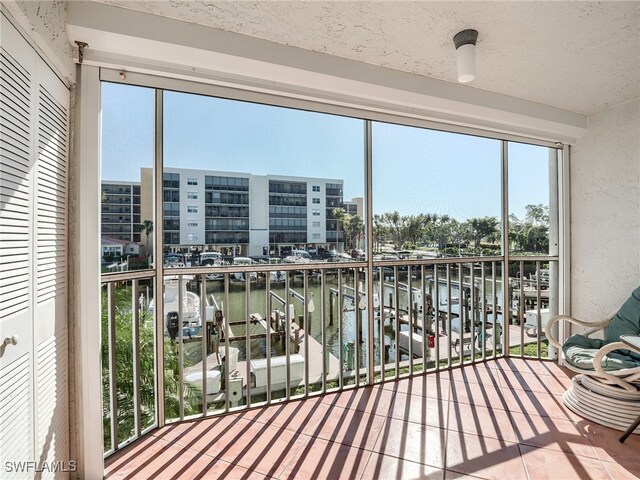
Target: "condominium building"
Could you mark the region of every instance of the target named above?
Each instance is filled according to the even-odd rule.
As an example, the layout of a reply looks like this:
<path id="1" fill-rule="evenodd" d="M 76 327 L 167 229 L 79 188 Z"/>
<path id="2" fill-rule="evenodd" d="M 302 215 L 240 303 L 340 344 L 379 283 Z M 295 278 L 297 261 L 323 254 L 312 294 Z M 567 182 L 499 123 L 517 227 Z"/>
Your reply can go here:
<path id="1" fill-rule="evenodd" d="M 101 231 L 102 237 L 130 242 L 141 242 L 141 236 L 140 227 L 141 221 L 141 199 L 140 195 L 141 189 L 140 183 L 134 182 L 122 182 L 102 181 L 102 188 L 101 219 Z"/>
<path id="2" fill-rule="evenodd" d="M 224 254 L 258 256 L 274 254 L 278 255 L 295 247 L 312 246 L 316 247 L 339 248 L 344 236 L 338 229 L 332 213 L 334 208 L 343 208 L 343 180 L 270 175 L 255 175 L 247 173 L 170 168 L 165 168 L 163 174 L 163 234 L 165 250 L 195 249 L 220 251 Z M 152 205 L 152 169 L 142 168 L 141 173 L 141 210 L 143 218 L 153 218 Z"/>
<path id="3" fill-rule="evenodd" d="M 363 197 L 356 197 L 348 201 L 344 201 L 344 208 L 347 214 L 354 216 L 356 215 L 363 219 L 364 219 L 364 204 Z"/>

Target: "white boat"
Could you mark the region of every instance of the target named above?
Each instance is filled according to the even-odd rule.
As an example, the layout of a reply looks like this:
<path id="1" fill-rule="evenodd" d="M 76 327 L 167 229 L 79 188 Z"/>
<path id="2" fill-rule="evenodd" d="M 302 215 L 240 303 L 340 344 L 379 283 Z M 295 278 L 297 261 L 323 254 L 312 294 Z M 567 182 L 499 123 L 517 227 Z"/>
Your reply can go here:
<path id="1" fill-rule="evenodd" d="M 233 266 L 238 266 L 255 265 L 256 263 L 254 260 L 248 257 L 234 257 L 233 262 Z M 231 274 L 231 279 L 235 281 L 245 281 L 245 272 L 236 272 Z M 249 272 L 249 278 L 251 282 L 257 281 L 257 272 L 251 271 L 253 272 Z"/>
<path id="2" fill-rule="evenodd" d="M 270 271 L 269 274 L 270 283 L 272 284 L 277 283 L 282 283 L 284 282 L 286 277 L 285 272 L 281 271 Z"/>
<path id="3" fill-rule="evenodd" d="M 305 360 L 303 356 L 299 354 L 291 354 L 289 358 L 289 365 L 287 365 L 286 356 L 272 356 L 270 360 L 271 376 L 271 383 L 270 387 L 272 391 L 281 390 L 286 389 L 287 381 L 287 369 L 289 377 L 289 384 L 292 389 L 304 382 L 305 374 Z M 252 359 L 250 362 L 251 386 L 252 393 L 259 394 L 267 391 L 268 384 L 267 377 L 267 368 L 268 364 L 266 359 Z"/>
<path id="4" fill-rule="evenodd" d="M 283 263 L 306 264 L 311 263 L 311 258 L 308 252 L 301 250 L 293 250 L 291 255 L 288 256 L 283 259 Z"/>
<path id="5" fill-rule="evenodd" d="M 164 323 L 165 333 L 173 338 L 178 335 L 177 325 L 180 308 L 180 301 L 182 301 L 182 322 L 183 336 L 189 337 L 199 334 L 202 326 L 202 320 L 200 312 L 200 297 L 195 293 L 187 290 L 187 283 L 195 278 L 191 275 L 184 275 L 182 278 L 182 284 L 181 293 L 179 294 L 180 281 L 178 276 L 166 276 L 164 282 Z M 207 306 L 206 311 L 207 318 L 213 319 L 213 307 Z M 149 311 L 153 313 L 156 299 L 152 299 L 149 305 Z"/>

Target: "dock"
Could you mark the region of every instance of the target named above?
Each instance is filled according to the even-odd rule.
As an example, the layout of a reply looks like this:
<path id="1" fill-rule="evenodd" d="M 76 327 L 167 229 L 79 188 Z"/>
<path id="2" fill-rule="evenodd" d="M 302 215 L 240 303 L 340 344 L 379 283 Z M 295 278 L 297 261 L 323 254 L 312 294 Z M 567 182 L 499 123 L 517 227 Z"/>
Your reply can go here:
<path id="1" fill-rule="evenodd" d="M 325 358 L 326 370 L 326 381 L 337 379 L 340 369 L 340 360 L 328 350 L 324 352 L 321 343 L 309 335 L 305 334 L 304 330 L 292 319 L 290 327 L 289 338 L 295 342 L 291 350 L 291 354 L 297 353 L 306 358 L 307 350 L 310 361 L 305 362 L 308 373 L 308 384 L 321 383 L 323 380 L 323 363 L 317 359 Z M 249 322 L 261 325 L 264 329 L 264 333 L 250 335 L 251 339 L 265 338 L 268 334 L 279 336 L 283 333 L 277 331 L 272 327 L 273 323 L 278 321 L 272 315 L 271 324 L 258 313 L 252 313 Z M 235 368 L 231 368 L 230 374 L 237 370 L 243 380 L 243 387 L 246 387 L 247 378 L 251 372 L 247 370 L 247 360 L 236 361 Z M 206 370 L 221 370 L 218 355 L 214 352 L 206 357 Z M 203 360 L 184 369 L 184 375 L 202 372 Z M 222 390 L 209 395 L 210 401 L 224 400 L 226 393 Z M 231 324 L 227 327 L 230 334 L 228 341 L 239 341 L 246 340 L 246 335 L 236 336 L 232 333 Z M 251 388 L 252 395 L 266 392 L 266 386 L 257 385 Z M 304 385 L 304 375 L 298 379 L 292 377 L 291 382 L 292 387 L 296 386 L 296 381 L 300 380 L 297 385 Z M 220 346 L 220 352 L 224 351 L 224 341 Z M 279 358 L 273 355 L 272 359 Z M 257 357 L 250 360 L 259 360 Z M 274 343 L 279 339 L 273 339 Z"/>

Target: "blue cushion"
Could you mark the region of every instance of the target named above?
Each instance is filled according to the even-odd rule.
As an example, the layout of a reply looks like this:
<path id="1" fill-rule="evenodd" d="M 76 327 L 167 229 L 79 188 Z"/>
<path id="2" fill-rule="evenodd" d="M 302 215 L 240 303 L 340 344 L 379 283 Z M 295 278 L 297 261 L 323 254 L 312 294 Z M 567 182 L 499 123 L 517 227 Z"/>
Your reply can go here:
<path id="1" fill-rule="evenodd" d="M 568 338 L 563 346 L 563 350 L 567 363 L 584 370 L 594 370 L 593 363 L 594 358 L 599 349 L 609 342 L 600 339 L 590 338 L 580 334 L 576 334 Z M 602 366 L 607 371 L 629 368 L 640 367 L 640 354 L 626 350 L 619 349 L 609 353 L 603 357 Z"/>
<path id="2" fill-rule="evenodd" d="M 631 294 L 628 300 L 624 303 L 612 320 L 604 332 L 604 337 L 607 343 L 618 342 L 621 335 L 640 335 L 640 286 Z"/>

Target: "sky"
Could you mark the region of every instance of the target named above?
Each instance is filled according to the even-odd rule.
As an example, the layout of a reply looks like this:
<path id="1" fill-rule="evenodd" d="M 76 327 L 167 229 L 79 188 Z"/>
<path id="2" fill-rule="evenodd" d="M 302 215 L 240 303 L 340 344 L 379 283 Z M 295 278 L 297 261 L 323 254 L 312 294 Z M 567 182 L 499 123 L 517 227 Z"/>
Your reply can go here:
<path id="1" fill-rule="evenodd" d="M 344 200 L 364 196 L 365 172 L 364 121 L 357 119 L 175 92 L 164 92 L 164 165 L 170 167 L 336 179 L 344 180 Z M 374 214 L 397 210 L 402 214 L 434 213 L 449 215 L 460 220 L 476 217 L 500 216 L 500 141 L 464 135 L 375 122 L 372 129 L 373 193 Z M 154 155 L 154 89 L 102 83 L 102 179 L 114 181 L 139 181 L 141 167 L 152 167 Z M 509 143 L 509 210 L 522 219 L 527 204 L 548 204 L 548 148 Z"/>

